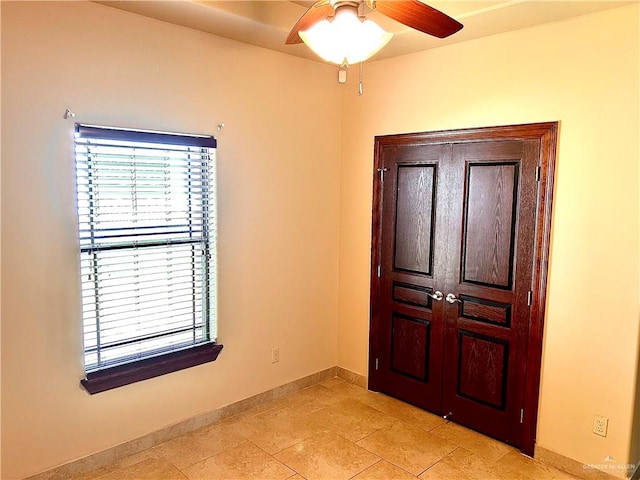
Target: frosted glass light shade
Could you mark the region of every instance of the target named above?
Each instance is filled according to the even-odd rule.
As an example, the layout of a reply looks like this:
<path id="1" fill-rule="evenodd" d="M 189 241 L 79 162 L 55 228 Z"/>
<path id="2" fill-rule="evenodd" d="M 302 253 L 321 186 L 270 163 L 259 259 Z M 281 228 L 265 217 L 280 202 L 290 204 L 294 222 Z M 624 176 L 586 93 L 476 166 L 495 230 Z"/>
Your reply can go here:
<path id="1" fill-rule="evenodd" d="M 393 34 L 385 31 L 374 22 L 370 20 L 361 21 L 357 14 L 357 9 L 349 6 L 337 7 L 332 22 L 327 19 L 320 21 L 307 30 L 298 33 L 305 44 L 326 61 L 340 65 L 346 62 L 349 65 L 364 61 L 376 53 L 389 42 Z"/>

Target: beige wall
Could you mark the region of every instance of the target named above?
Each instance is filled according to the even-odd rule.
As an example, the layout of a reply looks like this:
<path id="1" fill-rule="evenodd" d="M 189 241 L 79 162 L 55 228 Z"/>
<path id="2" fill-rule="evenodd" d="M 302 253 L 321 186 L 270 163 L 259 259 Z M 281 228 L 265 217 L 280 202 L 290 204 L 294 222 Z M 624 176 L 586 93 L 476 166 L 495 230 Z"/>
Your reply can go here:
<path id="1" fill-rule="evenodd" d="M 2 361 L 2 310 L 2 303 L 1 286 L 2 280 L 0 275 L 0 400 L 2 397 L 2 367 L 1 369 Z M 0 475 L 2 471 L 2 435 L 1 412 L 1 399 L 0 401 Z M 1 231 L 1 220 L 0 223 L 0 272 L 2 271 L 1 238 L 2 238 Z M 1 146 L 2 142 L 1 133 L 2 130 L 1 125 L 1 114 L 0 117 L 0 153 L 1 151 Z M 2 211 L 1 206 L 1 167 L 0 170 L 0 212 Z M 0 54 L 0 92 L 1 90 L 1 80 L 2 76 L 1 74 L 2 70 L 1 65 L 2 63 Z M 0 94 L 0 113 L 2 110 L 2 99 Z M 2 8 L 0 8 L 0 26 L 2 19 Z M 0 36 L 0 51 L 1 49 L 1 34 Z M 1 154 L 0 156 L 0 166 L 1 164 Z"/>
<path id="2" fill-rule="evenodd" d="M 636 5 L 597 14 L 365 65 L 365 95 L 357 98 L 354 84 L 343 94 L 340 272 L 340 317 L 338 335 L 338 365 L 366 375 L 367 361 L 373 135 L 559 120 L 560 126 L 542 382 L 538 436 L 538 445 L 584 463 L 601 463 L 608 454 L 621 464 L 629 460 L 638 347 L 639 265 L 639 29 L 640 7 Z M 593 414 L 609 416 L 609 435 L 604 439 L 591 433 Z"/>
<path id="3" fill-rule="evenodd" d="M 639 6 L 635 6 L 366 65 L 364 97 L 357 97 L 354 80 L 340 91 L 332 67 L 263 50 L 88 3 L 69 4 L 2 2 L 2 308 L 2 478 L 19 478 L 108 447 L 336 364 L 362 374 L 367 374 L 369 269 L 373 136 L 378 134 L 557 120 L 561 121 L 538 439 L 539 445 L 585 463 L 599 463 L 609 454 L 621 463 L 639 460 L 638 444 L 631 445 L 638 353 L 639 255 Z M 89 397 L 77 384 L 82 375 L 71 139 L 72 123 L 61 118 L 65 108 L 76 110 L 80 122 L 213 133 L 219 138 L 220 218 L 220 340 L 226 347 L 217 362 Z M 603 439 L 590 433 L 593 413 L 611 417 L 609 437 Z M 280 345 L 281 363 L 269 364 L 269 349 Z M 227 126 L 218 134 L 214 126 L 223 120 Z M 636 413 L 636 436 L 640 430 L 640 414 Z"/>
<path id="4" fill-rule="evenodd" d="M 114 445 L 293 380 L 336 365 L 340 144 L 340 92 L 331 67 L 147 19 L 92 3 L 2 2 L 2 286 L 2 479 L 24 477 Z M 225 346 L 218 361 L 93 396 L 78 386 L 83 375 L 72 144 L 72 122 L 61 119 L 66 107 L 75 111 L 80 122 L 216 134 L 218 138 L 220 303 L 219 339 Z M 280 346 L 280 363 L 270 364 L 270 348 Z M 227 126 L 219 133 L 215 128 L 220 121 Z"/>

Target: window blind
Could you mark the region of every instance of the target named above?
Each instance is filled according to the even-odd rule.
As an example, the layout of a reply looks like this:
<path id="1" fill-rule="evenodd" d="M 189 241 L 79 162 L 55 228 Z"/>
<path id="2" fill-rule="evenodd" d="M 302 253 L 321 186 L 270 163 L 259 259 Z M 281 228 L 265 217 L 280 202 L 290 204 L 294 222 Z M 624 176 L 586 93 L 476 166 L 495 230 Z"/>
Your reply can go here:
<path id="1" fill-rule="evenodd" d="M 216 337 L 216 274 L 215 141 L 213 137 L 99 127 L 77 124 L 75 146 L 85 367 L 88 372 L 214 341 Z"/>

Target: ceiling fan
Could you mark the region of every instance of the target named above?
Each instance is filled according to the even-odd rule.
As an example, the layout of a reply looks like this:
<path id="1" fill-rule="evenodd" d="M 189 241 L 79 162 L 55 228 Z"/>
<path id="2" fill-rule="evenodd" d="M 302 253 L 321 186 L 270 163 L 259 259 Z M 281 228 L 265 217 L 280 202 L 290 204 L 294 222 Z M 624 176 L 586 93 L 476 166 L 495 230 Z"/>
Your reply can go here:
<path id="1" fill-rule="evenodd" d="M 363 4 L 376 11 L 414 29 L 439 38 L 448 37 L 463 28 L 462 24 L 440 11 L 417 0 L 318 0 L 311 6 L 292 28 L 286 40 L 286 44 L 306 43 L 313 51 L 329 62 L 345 66 L 366 60 L 382 48 L 391 38 L 393 34 L 384 31 L 376 24 L 359 13 Z"/>

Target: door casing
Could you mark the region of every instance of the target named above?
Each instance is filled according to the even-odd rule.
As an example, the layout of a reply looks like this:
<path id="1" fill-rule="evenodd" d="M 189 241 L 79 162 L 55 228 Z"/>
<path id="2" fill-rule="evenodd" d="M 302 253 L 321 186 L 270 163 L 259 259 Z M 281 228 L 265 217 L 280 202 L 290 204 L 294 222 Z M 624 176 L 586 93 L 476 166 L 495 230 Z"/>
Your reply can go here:
<path id="1" fill-rule="evenodd" d="M 530 456 L 534 456 L 539 397 L 544 320 L 545 312 L 552 216 L 551 212 L 555 170 L 558 122 L 547 122 L 530 124 L 463 129 L 381 136 L 375 136 L 373 184 L 372 237 L 370 318 L 369 389 L 376 391 L 380 390 L 376 380 L 375 372 L 379 346 L 375 343 L 379 335 L 377 329 L 379 312 L 376 307 L 380 286 L 378 268 L 381 263 L 380 235 L 382 204 L 382 185 L 380 172 L 382 168 L 382 152 L 386 145 L 421 145 L 451 143 L 460 143 L 489 140 L 513 140 L 540 139 L 539 177 L 536 205 L 534 257 L 533 261 L 532 302 L 530 310 L 530 320 L 525 372 L 524 414 L 522 425 L 521 451 Z"/>

